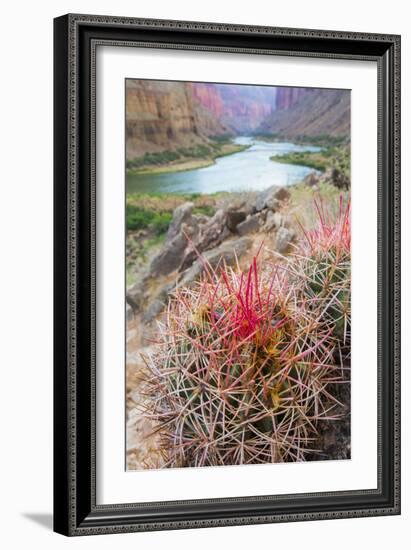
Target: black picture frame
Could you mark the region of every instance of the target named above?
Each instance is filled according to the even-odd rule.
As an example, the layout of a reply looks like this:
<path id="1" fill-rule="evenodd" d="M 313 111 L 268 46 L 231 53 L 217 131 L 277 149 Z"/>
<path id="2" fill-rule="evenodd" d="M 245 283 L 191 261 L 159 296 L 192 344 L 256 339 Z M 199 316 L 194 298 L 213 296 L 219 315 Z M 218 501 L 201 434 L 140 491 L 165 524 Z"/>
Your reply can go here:
<path id="1" fill-rule="evenodd" d="M 70 14 L 54 19 L 54 317 L 54 530 L 67 536 L 324 519 L 400 514 L 400 36 L 390 35 L 280 28 Z M 96 321 L 95 266 L 96 237 L 95 128 L 95 108 L 96 48 L 102 43 L 115 45 L 166 47 L 198 50 L 377 61 L 378 68 L 378 250 L 378 488 L 374 490 L 357 490 L 340 492 L 233 498 L 141 504 L 96 505 L 96 402 L 95 325 Z"/>

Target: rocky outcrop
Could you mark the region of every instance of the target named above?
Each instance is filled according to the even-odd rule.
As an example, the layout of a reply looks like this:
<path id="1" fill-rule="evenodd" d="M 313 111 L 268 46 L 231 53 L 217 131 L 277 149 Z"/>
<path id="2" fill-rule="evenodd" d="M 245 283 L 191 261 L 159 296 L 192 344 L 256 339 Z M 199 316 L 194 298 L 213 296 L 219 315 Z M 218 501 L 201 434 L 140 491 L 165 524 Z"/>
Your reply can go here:
<path id="1" fill-rule="evenodd" d="M 229 266 L 233 265 L 249 250 L 252 245 L 253 240 L 247 237 L 243 237 L 225 242 L 219 246 L 205 253 L 201 259 L 197 259 L 191 267 L 191 268 L 187 270 L 179 281 L 177 286 L 191 286 L 201 275 L 207 266 L 215 268 L 219 265 L 224 265 Z"/>
<path id="2" fill-rule="evenodd" d="M 243 236 L 248 234 L 257 232 L 262 224 L 261 217 L 259 213 L 255 213 L 257 214 L 250 215 L 241 223 L 237 227 L 237 231 L 240 236 Z"/>
<path id="3" fill-rule="evenodd" d="M 192 214 L 194 206 L 194 204 L 190 202 L 186 202 L 177 207 L 174 211 L 172 220 L 168 229 L 167 234 L 167 240 L 170 241 L 180 233 L 183 224 L 193 225 L 193 218 Z"/>
<path id="4" fill-rule="evenodd" d="M 218 245 L 231 234 L 226 225 L 226 211 L 220 208 L 206 223 L 201 226 L 197 239 L 191 241 L 186 251 L 179 269 L 180 272 L 190 267 L 197 257 L 200 254 Z"/>
<path id="5" fill-rule="evenodd" d="M 176 286 L 192 284 L 200 275 L 207 264 L 214 268 L 222 262 L 228 265 L 234 265 L 250 248 L 254 241 L 253 233 L 273 233 L 273 244 L 278 252 L 286 253 L 295 235 L 287 218 L 278 210 L 289 197 L 289 191 L 285 188 L 273 186 L 245 200 L 232 199 L 210 217 L 193 214 L 193 204 L 189 202 L 184 203 L 175 208 L 172 220 L 163 246 L 155 256 L 137 283 L 128 289 L 126 300 L 130 307 L 127 312 L 129 320 L 134 315 L 139 314 L 143 323 L 150 324 L 160 315 L 167 303 L 169 295 Z"/>
<path id="6" fill-rule="evenodd" d="M 181 232 L 165 244 L 164 248 L 154 257 L 150 265 L 150 276 L 154 277 L 161 276 L 165 276 L 176 270 L 180 265 L 184 256 L 184 253 L 187 246 L 187 237 Z"/>
<path id="7" fill-rule="evenodd" d="M 262 123 L 259 129 L 260 133 L 267 133 L 276 134 L 282 137 L 291 139 L 324 135 L 333 136 L 350 136 L 350 90 L 332 90 L 297 88 L 287 88 L 278 90 L 280 101 L 275 112 Z"/>
<path id="8" fill-rule="evenodd" d="M 286 217 L 278 212 L 269 211 L 267 214 L 265 223 L 263 227 L 263 231 L 268 233 L 274 231 L 278 230 L 280 227 L 289 225 L 289 222 Z"/>
<path id="9" fill-rule="evenodd" d="M 255 201 L 255 210 L 259 212 L 265 209 L 269 209 L 275 211 L 278 207 L 281 201 L 287 200 L 290 196 L 289 191 L 283 187 L 272 186 L 258 194 Z"/>

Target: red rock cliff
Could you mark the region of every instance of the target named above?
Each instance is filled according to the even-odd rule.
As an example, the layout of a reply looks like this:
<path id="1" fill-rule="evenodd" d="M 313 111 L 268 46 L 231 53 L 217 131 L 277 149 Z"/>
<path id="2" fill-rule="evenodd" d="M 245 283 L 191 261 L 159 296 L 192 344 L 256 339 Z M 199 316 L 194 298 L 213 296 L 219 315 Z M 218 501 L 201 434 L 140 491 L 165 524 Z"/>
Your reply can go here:
<path id="1" fill-rule="evenodd" d="M 222 121 L 228 128 L 232 128 L 237 134 L 247 133 L 251 132 L 260 125 L 263 120 L 275 109 L 276 88 L 271 87 L 244 85 L 192 83 L 194 94 L 200 103 Z"/>
<path id="2" fill-rule="evenodd" d="M 210 111 L 201 106 L 193 94 L 193 90 L 189 84 L 176 82 L 141 80 L 130 80 L 126 82 L 126 149 L 127 159 L 131 159 L 142 155 L 148 152 L 159 152 L 176 149 L 180 147 L 188 147 L 207 142 L 209 136 L 225 134 L 229 131 Z"/>

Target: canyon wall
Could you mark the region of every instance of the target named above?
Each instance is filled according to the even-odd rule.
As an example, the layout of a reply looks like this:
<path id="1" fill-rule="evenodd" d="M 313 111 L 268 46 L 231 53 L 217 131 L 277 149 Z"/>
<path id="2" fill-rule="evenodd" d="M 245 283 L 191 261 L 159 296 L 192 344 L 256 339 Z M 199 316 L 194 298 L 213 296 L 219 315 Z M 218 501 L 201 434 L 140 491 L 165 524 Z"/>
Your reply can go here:
<path id="1" fill-rule="evenodd" d="M 350 90 L 337 90 L 309 88 L 283 88 L 277 89 L 277 109 L 263 123 L 258 130 L 262 133 L 275 134 L 290 139 L 326 135 L 338 137 L 350 136 Z"/>
<path id="2" fill-rule="evenodd" d="M 221 135 L 229 133 L 229 129 L 209 110 L 202 106 L 195 96 L 191 85 L 184 83 L 176 82 L 141 80 L 126 80 L 126 155 L 129 160 L 147 154 L 208 143 L 210 136 Z"/>
<path id="3" fill-rule="evenodd" d="M 252 133 L 255 129 L 259 127 L 265 118 L 272 113 L 275 108 L 276 102 L 276 88 L 262 86 L 219 84 L 197 83 L 192 83 L 193 93 L 200 103 L 222 121 L 224 125 L 235 133 L 241 135 Z"/>
<path id="4" fill-rule="evenodd" d="M 280 87 L 277 89 L 276 106 L 276 110 L 288 109 L 298 102 L 298 100 L 314 89 L 309 88 L 297 87 Z"/>

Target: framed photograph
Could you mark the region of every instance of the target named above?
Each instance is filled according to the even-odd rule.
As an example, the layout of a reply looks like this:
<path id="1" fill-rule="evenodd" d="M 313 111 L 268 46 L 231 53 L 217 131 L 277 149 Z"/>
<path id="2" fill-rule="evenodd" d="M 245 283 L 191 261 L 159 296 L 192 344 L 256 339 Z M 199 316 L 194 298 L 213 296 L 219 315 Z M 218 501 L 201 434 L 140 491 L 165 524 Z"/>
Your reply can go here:
<path id="1" fill-rule="evenodd" d="M 54 98 L 55 120 L 54 176 L 55 224 L 54 530 L 67 536 L 400 514 L 400 36 L 69 14 L 54 20 Z"/>

